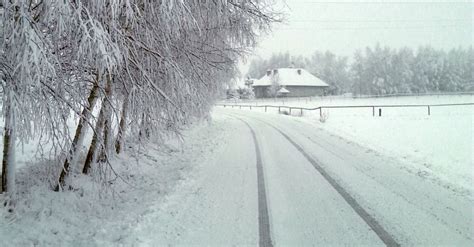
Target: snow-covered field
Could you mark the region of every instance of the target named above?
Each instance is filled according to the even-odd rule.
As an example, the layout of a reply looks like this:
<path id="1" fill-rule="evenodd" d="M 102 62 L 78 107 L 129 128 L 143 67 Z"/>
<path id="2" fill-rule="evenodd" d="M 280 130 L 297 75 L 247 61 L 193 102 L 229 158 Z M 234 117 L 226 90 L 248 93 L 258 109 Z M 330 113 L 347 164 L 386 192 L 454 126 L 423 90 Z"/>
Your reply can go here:
<path id="1" fill-rule="evenodd" d="M 319 111 L 304 111 L 301 120 L 313 123 L 314 127 L 323 129 L 348 140 L 370 148 L 385 155 L 413 165 L 414 169 L 421 169 L 420 172 L 432 175 L 437 179 L 459 186 L 464 189 L 472 191 L 474 172 L 473 154 L 474 150 L 474 138 L 473 134 L 474 122 L 474 106 L 457 106 L 431 107 L 431 115 L 428 116 L 427 107 L 403 108 L 382 108 L 382 116 L 378 117 L 378 108 L 376 108 L 376 117 L 372 117 L 372 108 L 324 109 L 322 114 L 327 115 L 327 119 L 324 123 L 320 122 Z M 321 97 L 290 99 L 238 101 L 237 104 L 248 105 L 280 105 L 311 108 L 322 106 L 347 105 L 439 104 L 456 103 L 473 103 L 474 99 L 472 95 L 452 95 L 448 96 L 425 96 L 374 98 L 364 98 L 358 99 L 338 97 Z M 276 108 L 267 108 L 268 113 L 278 113 Z M 263 108 L 252 107 L 252 111 L 264 112 Z M 292 115 L 299 116 L 300 110 L 294 110 Z M 241 108 L 247 112 L 250 108 Z"/>

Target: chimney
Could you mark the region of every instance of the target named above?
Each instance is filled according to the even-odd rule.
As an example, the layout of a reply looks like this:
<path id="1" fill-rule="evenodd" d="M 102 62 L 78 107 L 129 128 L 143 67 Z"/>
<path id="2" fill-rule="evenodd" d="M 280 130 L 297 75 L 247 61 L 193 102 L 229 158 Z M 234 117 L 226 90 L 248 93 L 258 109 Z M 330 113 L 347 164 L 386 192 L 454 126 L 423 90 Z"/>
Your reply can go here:
<path id="1" fill-rule="evenodd" d="M 302 72 L 301 69 L 297 69 L 298 76 L 299 74 L 300 76 Z"/>
<path id="2" fill-rule="evenodd" d="M 266 73 L 267 76 L 270 76 L 272 72 L 269 68 Z"/>

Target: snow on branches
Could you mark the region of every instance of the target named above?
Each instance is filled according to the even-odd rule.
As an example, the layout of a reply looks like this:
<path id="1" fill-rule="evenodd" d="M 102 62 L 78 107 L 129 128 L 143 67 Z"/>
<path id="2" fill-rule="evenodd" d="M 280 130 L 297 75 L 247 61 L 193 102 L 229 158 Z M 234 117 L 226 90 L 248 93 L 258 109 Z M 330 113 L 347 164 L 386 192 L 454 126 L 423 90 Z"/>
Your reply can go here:
<path id="1" fill-rule="evenodd" d="M 91 166 L 98 163 L 108 163 L 108 157 L 114 153 L 120 153 L 126 141 L 144 141 L 171 133 L 179 133 L 180 128 L 188 123 L 207 116 L 214 100 L 223 86 L 236 72 L 236 60 L 256 44 L 256 36 L 270 29 L 271 23 L 279 20 L 279 15 L 273 11 L 271 0 L 245 0 L 192 1 L 172 0 L 152 1 L 130 0 L 88 1 L 83 0 L 69 1 L 17 1 L 1 0 L 0 11 L 2 27 L 0 34 L 0 72 L 2 88 L 4 130 L 3 134 L 4 146 L 1 192 L 14 192 L 13 181 L 8 181 L 15 169 L 14 148 L 18 143 L 40 138 L 52 150 L 51 155 L 59 161 L 57 173 L 51 184 L 58 191 L 67 188 L 67 178 L 71 172 L 88 173 Z M 77 157 L 83 146 L 87 146 L 87 155 L 85 163 L 80 164 Z M 92 141 L 84 144 L 85 136 L 92 136 Z"/>

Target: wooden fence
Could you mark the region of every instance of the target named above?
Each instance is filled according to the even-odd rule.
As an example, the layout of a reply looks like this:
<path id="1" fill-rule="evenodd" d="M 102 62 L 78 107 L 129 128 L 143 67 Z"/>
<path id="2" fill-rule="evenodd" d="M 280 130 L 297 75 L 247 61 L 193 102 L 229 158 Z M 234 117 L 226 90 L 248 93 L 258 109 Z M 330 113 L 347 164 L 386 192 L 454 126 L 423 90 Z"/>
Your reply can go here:
<path id="1" fill-rule="evenodd" d="M 254 105 L 269 103 L 269 102 L 280 103 L 283 105 L 290 102 L 300 101 L 308 103 L 309 102 L 323 100 L 330 100 L 328 101 L 339 99 L 360 99 L 381 98 L 404 97 L 413 97 L 436 96 L 462 96 L 469 95 L 474 96 L 474 92 L 445 92 L 441 93 L 423 93 L 413 94 L 415 93 L 407 94 L 396 94 L 374 95 L 329 95 L 319 96 L 297 97 L 283 97 L 273 98 L 251 99 L 228 99 L 221 101 L 225 104 L 242 104 L 240 103 L 249 104 L 256 104 Z"/>
<path id="2" fill-rule="evenodd" d="M 372 108 L 372 115 L 376 117 L 376 109 L 378 109 L 378 116 L 382 116 L 382 108 L 406 108 L 410 107 L 427 108 L 427 114 L 431 116 L 431 108 L 436 107 L 461 106 L 474 106 L 474 103 L 454 103 L 452 104 L 404 104 L 394 105 L 396 104 L 388 105 L 355 105 L 333 106 L 321 106 L 312 108 L 302 107 L 289 106 L 273 105 L 253 105 L 231 104 L 216 104 L 219 106 L 242 109 L 243 108 L 248 108 L 252 111 L 252 108 L 263 108 L 266 113 L 268 108 L 278 108 L 279 113 L 286 109 L 291 116 L 292 111 L 299 111 L 302 116 L 304 111 L 319 111 L 320 117 L 322 117 L 323 109 L 336 109 L 359 108 Z"/>

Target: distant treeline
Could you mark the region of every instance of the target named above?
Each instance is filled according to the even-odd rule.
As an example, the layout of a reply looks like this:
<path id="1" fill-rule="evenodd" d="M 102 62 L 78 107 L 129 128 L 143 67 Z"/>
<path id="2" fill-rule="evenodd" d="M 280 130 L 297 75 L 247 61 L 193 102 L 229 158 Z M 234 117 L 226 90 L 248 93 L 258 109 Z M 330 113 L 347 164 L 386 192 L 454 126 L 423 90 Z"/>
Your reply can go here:
<path id="1" fill-rule="evenodd" d="M 337 55 L 329 51 L 324 52 L 316 51 L 310 57 L 298 56 L 293 56 L 288 53 L 273 54 L 268 60 L 258 59 L 251 61 L 248 77 L 257 78 L 262 77 L 268 69 L 293 66 L 303 68 L 330 84 L 327 94 L 337 94 L 348 93 L 373 95 L 438 92 L 451 92 L 470 91 L 474 90 L 473 67 L 474 53 L 472 47 L 454 49 L 447 51 L 436 49 L 428 46 L 420 47 L 415 50 L 406 47 L 397 49 L 377 45 L 373 48 L 368 47 L 363 51 L 359 50 L 355 52 L 351 60 L 347 57 Z"/>

